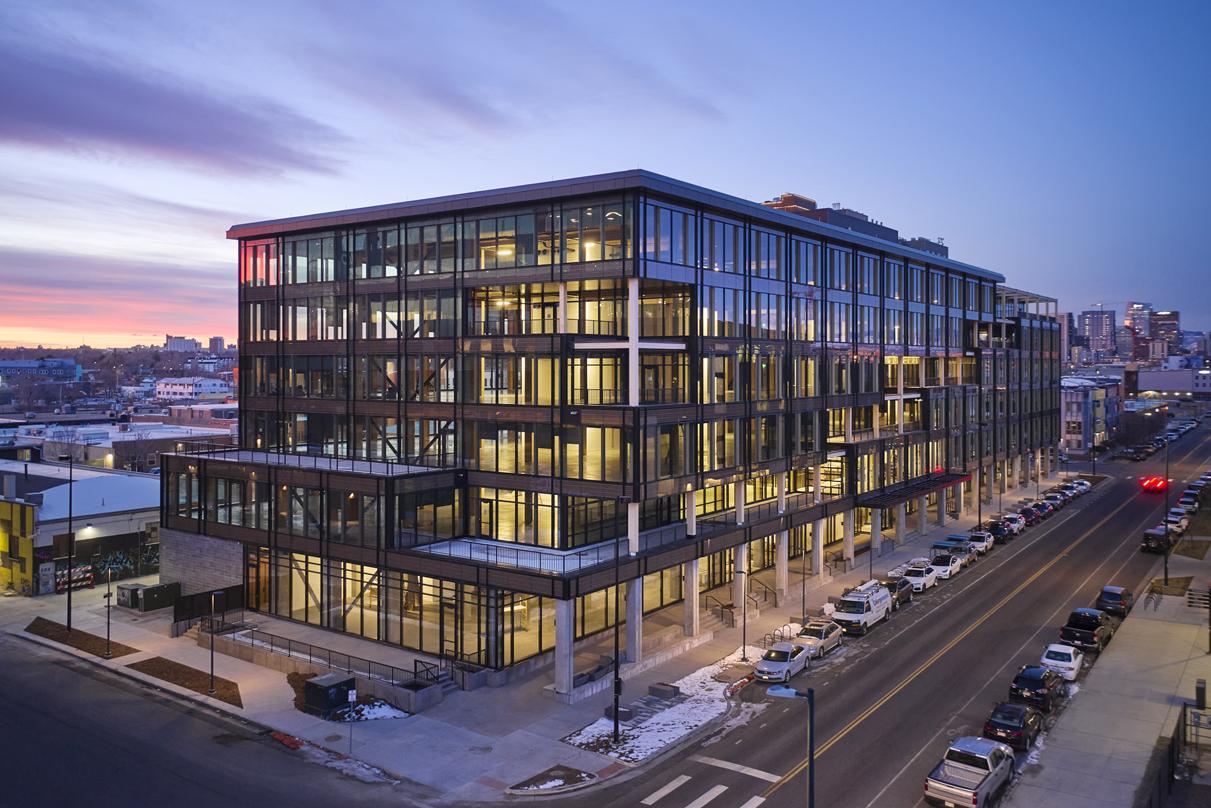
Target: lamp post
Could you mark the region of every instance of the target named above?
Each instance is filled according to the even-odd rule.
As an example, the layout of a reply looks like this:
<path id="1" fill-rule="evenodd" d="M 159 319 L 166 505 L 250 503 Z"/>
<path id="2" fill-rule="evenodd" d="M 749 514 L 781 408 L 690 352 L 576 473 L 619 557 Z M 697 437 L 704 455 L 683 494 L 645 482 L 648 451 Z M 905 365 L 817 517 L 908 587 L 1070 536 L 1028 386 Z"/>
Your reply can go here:
<path id="1" fill-rule="evenodd" d="M 614 619 L 613 666 L 613 709 L 612 713 L 613 725 L 612 737 L 615 744 L 619 744 L 620 734 L 619 720 L 620 701 L 622 690 L 622 681 L 620 677 L 620 619 L 619 615 L 620 603 L 620 558 L 619 543 L 616 539 L 614 546 Z M 629 508 L 630 497 L 622 497 L 618 502 Z"/>
<path id="2" fill-rule="evenodd" d="M 74 468 L 74 450 L 68 454 L 60 454 L 58 458 L 60 462 L 67 461 L 69 466 L 68 519 L 68 541 L 67 590 L 66 627 L 69 634 L 72 630 L 72 599 L 74 558 L 75 541 L 73 520 Z"/>
<path id="3" fill-rule="evenodd" d="M 111 589 L 112 577 L 112 564 L 107 564 L 107 588 L 104 596 L 106 612 L 106 649 L 104 655 L 106 659 L 112 658 L 111 643 L 111 603 L 112 593 Z"/>
<path id="4" fill-rule="evenodd" d="M 767 693 L 772 696 L 786 698 L 803 698 L 807 700 L 808 711 L 807 734 L 807 748 L 806 773 L 807 777 L 806 792 L 806 802 L 807 808 L 814 808 L 814 761 L 815 753 L 814 724 L 815 712 L 814 689 L 809 687 L 806 692 L 785 686 L 774 685 L 767 689 Z"/>
<path id="5" fill-rule="evenodd" d="M 1169 582 L 1169 561 L 1171 545 L 1170 534 L 1170 525 L 1168 519 L 1169 510 L 1170 464 L 1170 442 L 1166 440 L 1165 449 L 1165 472 L 1164 479 L 1165 501 L 1163 519 L 1165 540 L 1164 561 L 1164 584 L 1167 588 Z"/>
<path id="6" fill-rule="evenodd" d="M 210 620 L 209 624 L 210 634 L 210 664 L 209 685 L 208 694 L 213 697 L 216 692 L 215 683 L 214 660 L 214 637 L 215 635 L 214 622 L 216 598 L 220 592 L 212 591 L 210 599 Z"/>

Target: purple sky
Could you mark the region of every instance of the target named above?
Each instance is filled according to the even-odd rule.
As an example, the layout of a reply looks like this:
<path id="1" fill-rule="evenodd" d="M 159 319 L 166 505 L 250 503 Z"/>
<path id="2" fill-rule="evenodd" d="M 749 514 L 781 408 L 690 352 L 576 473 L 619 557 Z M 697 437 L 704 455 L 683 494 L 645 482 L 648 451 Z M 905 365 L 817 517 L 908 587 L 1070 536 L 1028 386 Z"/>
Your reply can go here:
<path id="1" fill-rule="evenodd" d="M 1013 285 L 1057 296 L 1066 310 L 1139 299 L 1182 311 L 1185 328 L 1211 328 L 1207 261 L 1195 244 L 1211 169 L 1207 145 L 1210 8 L 1207 4 L 878 2 L 825 4 L 452 2 L 446 3 L 73 3 L 8 1 L 0 9 L 0 219 L 0 344 L 107 345 L 162 341 L 164 332 L 234 337 L 234 247 L 222 237 L 228 224 L 630 168 L 638 166 L 758 201 L 788 190 L 857 208 L 910 236 L 945 237 L 953 257 L 1003 272 Z"/>

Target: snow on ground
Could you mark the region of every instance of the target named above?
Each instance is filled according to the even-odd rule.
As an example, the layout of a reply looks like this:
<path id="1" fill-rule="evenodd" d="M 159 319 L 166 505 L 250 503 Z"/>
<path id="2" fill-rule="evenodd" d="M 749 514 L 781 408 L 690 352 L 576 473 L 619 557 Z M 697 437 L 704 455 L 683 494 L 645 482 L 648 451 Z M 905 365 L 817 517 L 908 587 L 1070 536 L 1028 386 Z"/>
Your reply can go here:
<path id="1" fill-rule="evenodd" d="M 339 721 L 349 722 L 354 721 L 364 721 L 382 719 L 393 719 L 410 717 L 410 713 L 398 709 L 386 702 L 378 699 L 374 699 L 368 703 L 361 703 L 350 709 L 341 710 Z"/>
<path id="2" fill-rule="evenodd" d="M 300 750 L 306 758 L 312 762 L 320 764 L 365 783 L 387 783 L 394 784 L 399 782 L 382 770 L 358 760 L 334 753 L 311 744 L 307 743 Z"/>
<path id="3" fill-rule="evenodd" d="M 1040 757 L 1046 746 L 1046 739 L 1047 733 L 1043 732 L 1038 735 L 1033 746 L 1027 756 L 1026 761 L 1026 765 L 1036 765 L 1040 763 Z"/>
<path id="4" fill-rule="evenodd" d="M 1080 686 L 1075 682 L 1069 682 L 1067 685 L 1067 694 L 1068 698 L 1074 697 L 1080 690 Z"/>
<path id="5" fill-rule="evenodd" d="M 685 699 L 655 714 L 642 723 L 633 726 L 621 724 L 618 746 L 613 746 L 613 720 L 603 717 L 563 739 L 566 743 L 632 763 L 641 761 L 657 753 L 726 712 L 728 706 L 723 689 L 739 676 L 722 674 L 730 667 L 744 664 L 740 658 L 746 655 L 751 663 L 761 658 L 762 650 L 754 646 L 747 646 L 674 682 Z"/>

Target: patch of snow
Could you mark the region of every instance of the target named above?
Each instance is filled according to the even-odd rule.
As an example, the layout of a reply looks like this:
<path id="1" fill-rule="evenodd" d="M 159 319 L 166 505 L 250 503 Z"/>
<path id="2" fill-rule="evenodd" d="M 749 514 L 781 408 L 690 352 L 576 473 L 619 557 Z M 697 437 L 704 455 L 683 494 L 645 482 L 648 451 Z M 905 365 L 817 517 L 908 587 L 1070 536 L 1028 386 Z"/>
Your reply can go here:
<path id="1" fill-rule="evenodd" d="M 375 698 L 372 702 L 359 704 L 351 708 L 347 708 L 341 711 L 339 720 L 345 722 L 356 722 L 383 719 L 394 719 L 410 717 L 409 713 L 400 710 L 386 702 Z"/>
<path id="2" fill-rule="evenodd" d="M 1067 685 L 1067 696 L 1070 698 L 1074 697 L 1080 690 L 1080 686 L 1075 682 L 1068 682 Z"/>
<path id="3" fill-rule="evenodd" d="M 753 646 L 747 646 L 674 682 L 686 699 L 654 714 L 642 723 L 620 727 L 619 744 L 613 745 L 613 720 L 603 717 L 563 739 L 567 743 L 632 763 L 641 761 L 655 754 L 726 712 L 728 705 L 723 691 L 731 678 L 724 674 L 728 668 L 742 663 L 741 657 L 746 655 L 751 663 L 761 658 L 762 650 Z"/>
<path id="4" fill-rule="evenodd" d="M 552 779 L 542 783 L 526 786 L 525 785 L 524 790 L 544 790 L 563 786 L 567 784 L 565 780 L 561 779 Z"/>
<path id="5" fill-rule="evenodd" d="M 1039 765 L 1041 753 L 1045 750 L 1046 746 L 1045 742 L 1047 733 L 1043 732 L 1037 736 L 1034 744 L 1026 758 L 1026 765 Z"/>
<path id="6" fill-rule="evenodd" d="M 328 751 L 309 743 L 300 750 L 309 761 L 323 765 L 345 775 L 366 783 L 379 783 L 398 784 L 396 780 L 380 769 L 364 762 Z"/>

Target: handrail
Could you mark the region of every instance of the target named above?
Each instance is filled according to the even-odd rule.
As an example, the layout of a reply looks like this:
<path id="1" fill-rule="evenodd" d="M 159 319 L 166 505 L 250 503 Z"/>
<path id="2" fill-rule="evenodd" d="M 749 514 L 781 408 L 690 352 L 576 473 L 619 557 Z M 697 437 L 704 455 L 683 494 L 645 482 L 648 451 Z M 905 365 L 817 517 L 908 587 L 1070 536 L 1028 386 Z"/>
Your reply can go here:
<path id="1" fill-rule="evenodd" d="M 709 602 L 713 601 L 719 610 L 719 615 L 721 620 L 725 620 L 724 613 L 726 612 L 734 614 L 734 606 L 725 604 L 717 598 L 709 594 L 703 594 L 704 600 Z"/>
<path id="2" fill-rule="evenodd" d="M 746 577 L 750 584 L 750 589 L 752 584 L 756 584 L 761 587 L 762 599 L 763 602 L 767 602 L 772 594 L 776 606 L 777 604 L 777 592 L 768 585 L 753 576 L 750 575 Z"/>
<path id="3" fill-rule="evenodd" d="M 386 663 L 377 662 L 324 648 L 307 643 L 282 637 L 254 628 L 250 628 L 229 634 L 229 639 L 254 647 L 260 647 L 274 653 L 304 660 L 311 663 L 399 686 L 416 681 L 427 681 L 433 683 L 437 681 L 436 666 L 419 660 L 414 660 L 413 672 L 409 672 Z"/>

